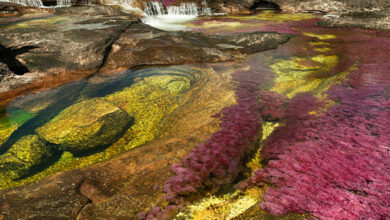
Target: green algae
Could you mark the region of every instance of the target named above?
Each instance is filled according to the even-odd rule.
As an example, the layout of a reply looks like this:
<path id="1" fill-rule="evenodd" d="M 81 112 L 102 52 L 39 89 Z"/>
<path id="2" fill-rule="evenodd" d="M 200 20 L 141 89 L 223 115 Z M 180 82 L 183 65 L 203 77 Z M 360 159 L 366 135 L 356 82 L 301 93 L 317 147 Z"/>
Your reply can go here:
<path id="1" fill-rule="evenodd" d="M 21 177 L 29 173 L 32 169 L 34 167 L 45 162 L 47 158 L 51 157 L 51 152 L 50 147 L 48 147 L 40 140 L 38 136 L 34 135 L 29 135 L 21 138 L 14 144 L 11 147 L 6 153 L 0 156 L 0 176 L 3 179 L 16 179 Z"/>
<path id="2" fill-rule="evenodd" d="M 275 85 L 271 90 L 285 95 L 291 98 L 301 92 L 312 92 L 316 95 L 320 94 L 332 85 L 345 77 L 346 73 L 342 74 L 338 74 L 330 77 L 320 77 L 322 78 L 310 77 L 314 74 L 320 72 L 327 72 L 338 64 L 339 60 L 338 55 L 319 55 L 305 58 L 293 57 L 289 59 L 277 59 L 275 63 L 271 65 L 271 67 L 277 75 L 275 81 Z"/>
<path id="3" fill-rule="evenodd" d="M 19 127 L 27 121 L 34 117 L 35 115 L 29 111 L 21 110 L 11 110 L 13 111 L 5 112 L 0 118 L 0 146 L 5 143 L 13 132 Z"/>
<path id="4" fill-rule="evenodd" d="M 37 134 L 48 142 L 57 145 L 60 150 L 71 151 L 81 151 L 90 149 L 101 146 L 105 146 L 112 143 L 129 123 L 131 120 L 127 113 L 116 106 L 102 99 L 96 98 L 77 103 L 61 111 L 56 117 L 46 124 L 36 130 Z"/>
<path id="5" fill-rule="evenodd" d="M 135 118 L 134 125 L 126 133 L 123 139 L 115 144 L 122 144 L 121 142 L 126 141 L 127 143 L 125 149 L 127 150 L 143 144 L 155 138 L 159 131 L 166 116 L 179 106 L 177 104 L 180 93 L 190 86 L 190 80 L 184 77 L 169 75 L 165 75 L 163 76 L 154 76 L 146 78 L 132 87 L 123 90 L 123 91 L 115 93 L 106 97 L 107 100 L 122 108 Z M 127 104 L 129 103 L 134 103 L 131 105 Z"/>
<path id="6" fill-rule="evenodd" d="M 6 175 L 0 176 L 0 189 L 10 188 L 19 186 L 39 180 L 45 177 L 62 171 L 84 167 L 99 162 L 106 160 L 114 156 L 153 140 L 159 133 L 164 124 L 164 119 L 180 105 L 181 98 L 191 86 L 193 78 L 194 70 L 185 68 L 181 69 L 177 68 L 167 68 L 163 71 L 159 71 L 155 69 L 151 71 L 144 71 L 146 76 L 137 78 L 134 84 L 122 90 L 94 100 L 98 100 L 111 103 L 121 108 L 134 118 L 134 124 L 114 143 L 106 148 L 87 156 L 79 156 L 70 152 L 62 152 L 58 160 L 43 170 L 25 178 L 14 180 L 10 178 Z"/>

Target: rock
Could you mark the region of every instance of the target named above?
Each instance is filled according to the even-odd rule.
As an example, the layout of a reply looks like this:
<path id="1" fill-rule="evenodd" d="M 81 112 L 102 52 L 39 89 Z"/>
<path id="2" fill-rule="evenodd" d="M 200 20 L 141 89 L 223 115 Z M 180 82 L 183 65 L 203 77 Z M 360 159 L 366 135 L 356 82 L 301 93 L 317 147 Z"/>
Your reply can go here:
<path id="1" fill-rule="evenodd" d="M 42 15 L 42 14 L 51 12 L 52 10 L 48 8 L 40 8 L 25 6 L 16 3 L 10 2 L 0 2 L 0 18 L 13 17 L 22 15 L 27 14 L 40 14 L 41 17 Z"/>
<path id="2" fill-rule="evenodd" d="M 377 8 L 386 8 L 390 3 L 388 0 L 362 0 L 358 1 L 354 0 L 307 0 L 303 1 L 299 0 L 273 0 L 270 2 L 273 2 L 280 6 L 283 11 L 295 12 L 302 11 L 321 11 L 329 13 L 339 12 L 354 11 L 362 11 Z"/>
<path id="3" fill-rule="evenodd" d="M 85 16 L 89 17 L 94 16 L 106 16 L 104 17 L 111 16 L 123 16 L 128 18 L 131 20 L 136 20 L 136 17 L 130 14 L 122 12 L 122 11 L 116 8 L 108 6 L 98 5 L 96 5 L 92 7 L 90 6 L 70 7 L 55 8 L 54 10 L 54 14 L 57 15 L 78 16 Z"/>
<path id="4" fill-rule="evenodd" d="M 82 79 L 94 73 L 100 68 L 111 45 L 124 29 L 128 28 L 133 22 L 138 22 L 136 17 L 122 12 L 109 6 L 99 6 L 93 7 L 89 6 L 87 7 L 55 8 L 54 15 L 46 14 L 38 18 L 36 16 L 15 18 L 7 23 L 7 20 L 3 20 L 0 35 L 0 62 L 6 63 L 11 71 L 20 76 L 9 77 L 4 81 L 0 81 L 0 104 L 6 104 L 15 97 L 27 91 L 38 90 L 45 88 L 51 88 L 67 82 Z"/>
<path id="5" fill-rule="evenodd" d="M 286 34 L 281 34 L 273 32 L 250 32 L 252 33 L 234 34 L 229 34 L 217 35 L 210 37 L 213 39 L 214 43 L 218 45 L 218 42 L 225 42 L 229 45 L 234 45 L 230 48 L 237 49 L 240 53 L 245 54 L 251 54 L 256 53 L 267 50 L 277 48 L 279 45 L 288 41 L 291 36 Z M 227 51 L 229 48 L 230 47 L 225 47 Z"/>
<path id="6" fill-rule="evenodd" d="M 207 2 L 207 6 L 210 7 L 213 13 L 224 13 L 233 14 L 248 13 L 251 11 L 251 7 L 255 4 L 256 0 L 232 0 L 228 1 L 220 0 L 210 0 L 208 1 Z M 203 1 L 199 1 L 200 3 Z"/>
<path id="7" fill-rule="evenodd" d="M 20 15 L 20 11 L 18 9 L 16 4 L 9 4 L 4 2 L 0 2 L 0 18 L 3 17 L 9 17 L 16 16 Z"/>
<path id="8" fill-rule="evenodd" d="M 131 119 L 126 112 L 119 108 L 102 99 L 91 99 L 77 103 L 63 110 L 53 119 L 48 123 L 40 128 L 36 129 L 37 134 L 47 142 L 58 145 L 59 149 L 67 151 L 83 151 L 92 149 L 98 147 L 106 146 L 114 142 L 127 127 L 131 120 Z"/>
<path id="9" fill-rule="evenodd" d="M 373 11 L 351 12 L 342 14 L 338 17 L 329 17 L 325 20 L 319 22 L 318 25 L 325 27 L 353 27 L 369 29 L 382 30 L 386 30 L 390 29 L 390 8 L 386 8 L 378 11 Z"/>
<path id="10" fill-rule="evenodd" d="M 51 150 L 41 141 L 37 135 L 29 135 L 23 137 L 16 142 L 6 153 L 0 156 L 0 177 L 2 173 L 7 174 L 6 178 L 16 179 L 28 174 L 35 167 L 45 162 L 47 158 L 51 157 Z"/>
<path id="11" fill-rule="evenodd" d="M 8 68 L 8 66 L 4 63 L 0 62 L 0 81 L 6 76 L 8 76 L 14 73 Z"/>
<path id="12" fill-rule="evenodd" d="M 164 137 L 159 138 L 144 145 L 125 152 L 106 161 L 82 168 L 59 173 L 36 182 L 14 189 L 8 189 L 0 191 L 0 212 L 6 219 L 135 219 L 139 212 L 154 206 L 162 202 L 164 195 L 161 190 L 167 178 L 172 175 L 171 164 L 179 161 L 190 152 L 192 148 L 206 139 L 214 132 L 219 129 L 219 119 L 210 116 L 235 103 L 234 86 L 231 85 L 229 74 L 224 72 L 218 74 L 214 72 L 206 73 L 200 75 L 194 86 L 195 90 L 191 90 L 184 100 L 185 104 L 163 119 L 168 122 L 160 124 L 164 127 L 160 129 Z"/>
<path id="13" fill-rule="evenodd" d="M 154 65 L 170 65 L 190 63 L 209 63 L 216 62 L 231 61 L 243 58 L 243 54 L 249 54 L 275 48 L 289 39 L 289 35 L 274 33 L 257 32 L 241 34 L 233 34 L 213 36 L 208 36 L 200 33 L 186 32 L 167 32 L 156 29 L 144 24 L 134 24 L 131 28 L 125 31 L 112 46 L 112 49 L 103 68 L 99 72 L 105 74 L 115 73 L 119 70 L 126 70 L 130 68 Z"/>
<path id="14" fill-rule="evenodd" d="M 383 30 L 390 29 L 390 1 L 386 0 L 362 0 L 358 1 L 352 0 L 308 0 L 304 1 L 296 0 L 273 0 L 272 2 L 278 5 L 283 11 L 292 12 L 320 12 L 329 14 L 325 16 L 326 20 L 319 23 L 320 26 L 331 27 L 353 27 L 375 29 L 381 29 Z"/>

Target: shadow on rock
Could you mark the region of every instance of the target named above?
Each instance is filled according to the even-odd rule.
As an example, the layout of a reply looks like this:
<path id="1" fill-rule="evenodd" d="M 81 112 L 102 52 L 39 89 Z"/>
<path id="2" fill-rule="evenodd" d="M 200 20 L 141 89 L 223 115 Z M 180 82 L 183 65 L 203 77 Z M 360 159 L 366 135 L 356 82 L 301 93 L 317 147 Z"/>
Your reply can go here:
<path id="1" fill-rule="evenodd" d="M 0 44 L 0 62 L 7 64 L 8 68 L 14 73 L 18 75 L 22 75 L 28 72 L 30 70 L 19 61 L 16 58 L 17 55 L 25 53 L 33 49 L 37 48 L 39 47 L 33 46 L 26 46 L 19 48 L 7 48 Z"/>

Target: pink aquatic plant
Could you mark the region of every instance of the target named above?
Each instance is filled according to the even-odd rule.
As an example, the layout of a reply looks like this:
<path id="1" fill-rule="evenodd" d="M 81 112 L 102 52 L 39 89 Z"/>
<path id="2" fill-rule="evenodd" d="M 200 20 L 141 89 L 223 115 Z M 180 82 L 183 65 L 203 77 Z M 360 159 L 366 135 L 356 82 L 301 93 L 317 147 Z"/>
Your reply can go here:
<path id="1" fill-rule="evenodd" d="M 268 91 L 262 91 L 257 94 L 257 95 L 261 102 L 260 103 L 260 108 L 262 119 L 268 121 L 273 121 L 283 119 L 285 118 L 285 112 L 286 106 L 288 102 L 288 97 L 285 96 L 276 92 Z"/>
<path id="2" fill-rule="evenodd" d="M 253 74 L 253 71 L 243 71 L 235 73 L 234 77 L 241 80 L 236 91 L 237 100 L 237 104 L 223 109 L 220 114 L 215 115 L 215 117 L 221 115 L 220 130 L 215 133 L 203 143 L 197 146 L 183 159 L 181 163 L 172 165 L 172 170 L 176 176 L 169 178 L 163 190 L 167 193 L 165 199 L 172 204 L 182 204 L 184 196 L 206 189 L 216 188 L 220 185 L 233 182 L 243 167 L 243 159 L 260 135 L 261 127 L 261 117 L 259 111 L 260 106 L 258 102 L 256 94 L 259 84 L 256 80 L 248 81 L 244 80 L 251 78 L 249 75 Z M 172 210 L 180 208 L 175 205 L 171 205 L 162 209 L 155 207 L 151 210 L 147 212 L 140 213 L 138 217 L 141 219 L 168 219 L 172 214 Z"/>
<path id="3" fill-rule="evenodd" d="M 321 219 L 390 219 L 390 213 L 390 153 L 390 79 L 388 67 L 386 63 L 389 58 L 389 36 L 372 38 L 372 32 L 364 32 L 356 31 L 342 37 L 338 42 L 346 48 L 337 51 L 349 51 L 343 54 L 346 63 L 351 60 L 360 61 L 357 69 L 352 71 L 348 80 L 342 84 L 335 85 L 327 92 L 329 98 L 333 100 L 336 104 L 319 116 L 309 113 L 318 110 L 323 105 L 314 98 L 308 94 L 300 94 L 290 101 L 286 110 L 286 126 L 277 128 L 274 132 L 265 142 L 262 155 L 268 162 L 264 169 L 256 171 L 252 180 L 260 184 L 267 183 L 269 186 L 264 196 L 264 201 L 260 206 L 273 214 L 283 214 L 289 212 L 306 212 Z M 362 45 L 358 44 L 357 37 L 363 38 L 365 51 L 361 49 Z M 344 41 L 357 43 L 341 44 Z"/>
<path id="4" fill-rule="evenodd" d="M 222 116 L 220 125 L 221 129 L 215 133 L 204 143 L 197 146 L 188 156 L 183 159 L 181 164 L 173 164 L 172 169 L 176 176 L 170 178 L 167 182 L 164 189 L 167 194 L 166 200 L 170 201 L 174 200 L 178 195 L 184 195 L 195 192 L 200 188 L 209 187 L 213 187 L 214 184 L 219 185 L 232 182 L 240 170 L 242 159 L 248 151 L 250 146 L 257 139 L 261 125 L 261 120 L 258 111 L 259 107 L 256 99 L 254 95 L 242 89 L 237 91 L 238 100 L 238 104 L 222 110 Z"/>
<path id="5" fill-rule="evenodd" d="M 310 97 L 301 95 L 294 98 L 288 106 L 287 125 L 279 128 L 275 132 L 266 142 L 265 147 L 262 152 L 263 157 L 270 160 L 266 168 L 256 171 L 253 180 L 262 183 L 268 183 L 274 186 L 268 188 L 264 197 L 265 202 L 261 203 L 262 208 L 274 214 L 283 214 L 289 212 L 309 212 L 314 216 L 323 219 L 356 219 L 360 217 L 375 219 L 383 219 L 390 218 L 390 175 L 390 130 L 390 99 L 383 97 L 384 90 L 373 93 L 355 90 L 339 86 L 333 88 L 330 93 L 338 98 L 341 103 L 334 106 L 324 114 L 318 117 L 309 114 L 295 113 L 297 107 L 305 103 L 310 106 L 315 106 L 315 100 L 310 101 Z M 365 95 L 375 96 L 374 99 Z"/>

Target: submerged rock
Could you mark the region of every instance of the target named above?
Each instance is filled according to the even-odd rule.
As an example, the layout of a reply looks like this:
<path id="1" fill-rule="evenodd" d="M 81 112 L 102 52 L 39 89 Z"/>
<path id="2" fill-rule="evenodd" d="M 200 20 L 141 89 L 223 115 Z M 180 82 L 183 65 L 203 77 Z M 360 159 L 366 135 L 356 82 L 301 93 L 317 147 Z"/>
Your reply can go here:
<path id="1" fill-rule="evenodd" d="M 58 145 L 59 149 L 67 151 L 83 151 L 99 147 L 106 146 L 114 142 L 132 120 L 126 112 L 114 105 L 102 99 L 92 99 L 90 100 L 82 101 L 67 108 L 58 114 L 55 118 L 45 125 L 35 130 L 40 137 L 51 143 Z"/>
<path id="2" fill-rule="evenodd" d="M 6 172 L 7 178 L 16 179 L 30 173 L 31 170 L 38 165 L 46 161 L 51 155 L 51 150 L 41 141 L 37 135 L 29 135 L 23 137 L 16 142 L 6 153 L 0 156 L 0 176 Z"/>

